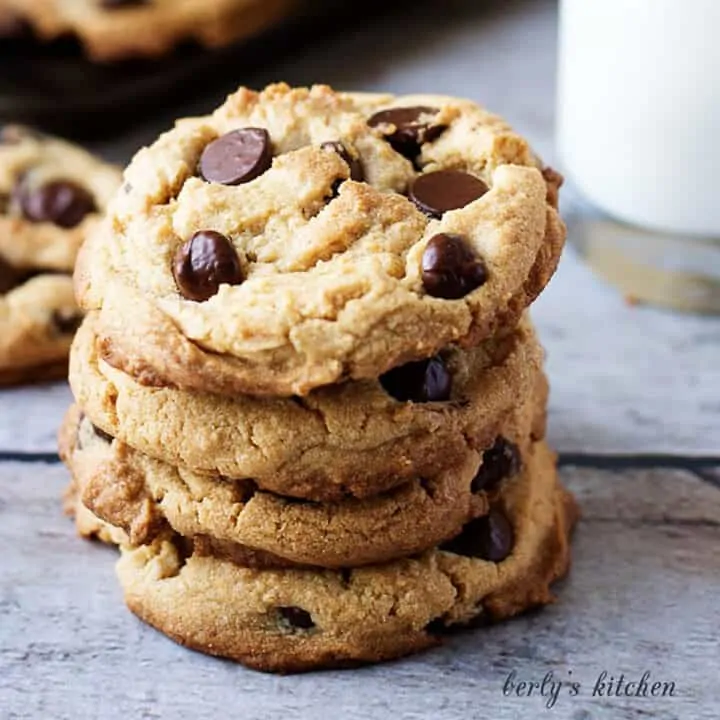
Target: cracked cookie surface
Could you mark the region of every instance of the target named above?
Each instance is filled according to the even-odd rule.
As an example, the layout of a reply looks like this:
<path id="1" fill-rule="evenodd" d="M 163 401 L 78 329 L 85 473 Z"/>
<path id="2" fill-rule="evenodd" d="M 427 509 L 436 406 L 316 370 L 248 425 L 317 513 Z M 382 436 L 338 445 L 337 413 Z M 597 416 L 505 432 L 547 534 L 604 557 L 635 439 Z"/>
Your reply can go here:
<path id="1" fill-rule="evenodd" d="M 7 126 L 0 131 L 0 384 L 35 379 L 48 379 L 65 374 L 70 343 L 80 321 L 80 312 L 75 302 L 71 275 L 80 243 L 96 228 L 109 198 L 120 185 L 120 171 L 71 144 L 20 126 Z"/>
<path id="2" fill-rule="evenodd" d="M 305 395 L 315 388 L 348 379 L 375 378 L 398 365 L 430 357 L 451 343 L 471 347 L 505 327 L 511 327 L 552 277 L 566 234 L 555 207 L 560 176 L 545 171 L 524 140 L 501 120 L 468 101 L 442 96 L 404 96 L 337 93 L 324 85 L 302 90 L 274 84 L 259 94 L 242 88 L 211 116 L 183 120 L 151 146 L 139 152 L 126 172 L 124 190 L 115 196 L 105 230 L 84 247 L 75 280 L 81 305 L 99 311 L 98 331 L 103 358 L 145 384 L 233 394 Z"/>
<path id="3" fill-rule="evenodd" d="M 171 538 L 158 539 L 150 546 L 122 548 L 117 570 L 127 604 L 136 615 L 180 643 L 207 653 L 228 657 L 260 670 L 286 672 L 385 660 L 411 653 L 436 644 L 447 630 L 473 622 L 505 619 L 532 607 L 554 601 L 549 585 L 567 571 L 570 558 L 568 538 L 577 515 L 577 505 L 557 480 L 553 455 L 543 443 L 536 443 L 522 473 L 505 484 L 493 512 L 495 519 L 493 526 L 466 528 L 464 540 L 410 559 L 345 571 L 263 570 L 243 568 L 227 560 L 196 553 Z"/>
<path id="4" fill-rule="evenodd" d="M 500 432 L 500 427 L 521 399 L 547 389 L 541 373 L 542 353 L 529 320 L 523 320 L 512 334 L 465 351 L 455 349 L 442 354 L 450 386 L 448 399 L 427 402 L 395 399 L 380 380 L 355 381 L 317 390 L 304 398 L 256 398 L 249 396 L 226 397 L 169 388 L 146 387 L 102 360 L 97 348 L 95 314 L 89 315 L 76 335 L 70 361 L 70 381 L 76 400 L 97 427 L 146 454 L 173 465 L 234 478 L 252 478 L 263 488 L 280 494 L 322 501 L 371 496 L 414 478 L 435 475 L 468 450 L 485 450 Z M 412 365 L 408 371 L 396 370 L 385 384 L 393 392 L 420 393 L 425 374 L 418 379 Z M 544 435 L 543 427 L 534 430 L 536 440 Z M 542 387 L 533 390 L 540 376 Z"/>
<path id="5" fill-rule="evenodd" d="M 488 512 L 488 506 L 502 482 L 518 473 L 532 443 L 533 430 L 545 425 L 545 380 L 538 375 L 536 394 L 532 394 L 503 421 L 493 447 L 482 453 L 470 449 L 452 458 L 448 468 L 439 474 L 410 481 L 386 493 L 360 500 L 350 499 L 329 503 L 298 501 L 259 490 L 254 482 L 198 474 L 154 460 L 97 430 L 75 405 L 67 414 L 61 434 L 61 454 L 71 470 L 79 489 L 78 498 L 98 517 L 125 530 L 131 545 L 149 544 L 169 525 L 182 536 L 242 545 L 263 556 L 263 565 L 281 565 L 293 564 L 326 567 L 346 567 L 376 563 L 421 552 L 457 534 L 465 523 Z"/>

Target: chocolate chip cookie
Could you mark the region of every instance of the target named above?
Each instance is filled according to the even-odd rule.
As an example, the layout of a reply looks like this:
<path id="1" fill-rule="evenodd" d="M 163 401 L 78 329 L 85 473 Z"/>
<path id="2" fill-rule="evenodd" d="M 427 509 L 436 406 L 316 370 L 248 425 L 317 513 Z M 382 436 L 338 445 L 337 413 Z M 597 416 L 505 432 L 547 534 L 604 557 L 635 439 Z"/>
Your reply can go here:
<path id="1" fill-rule="evenodd" d="M 226 543 L 236 543 L 293 564 L 327 567 L 347 567 L 381 562 L 421 552 L 455 535 L 466 522 L 487 513 L 489 499 L 503 481 L 517 474 L 532 442 L 533 429 L 544 425 L 546 381 L 538 374 L 536 394 L 530 394 L 505 418 L 495 442 L 482 453 L 466 448 L 463 453 L 447 459 L 448 468 L 434 476 L 415 479 L 385 493 L 361 500 L 349 499 L 327 504 L 294 500 L 259 490 L 255 482 L 194 473 L 152 459 L 96 429 L 75 405 L 68 411 L 61 436 L 61 453 L 82 490 L 78 497 L 96 516 L 125 530 L 132 545 L 149 543 L 163 530 L 166 520 L 177 533 L 187 537 L 205 536 Z"/>
<path id="2" fill-rule="evenodd" d="M 506 483 L 487 515 L 468 524 L 457 538 L 420 556 L 352 570 L 249 569 L 183 542 L 176 536 L 161 537 L 149 546 L 123 547 L 117 569 L 128 607 L 139 617 L 182 644 L 215 655 L 224 656 L 264 671 L 289 672 L 391 659 L 435 645 L 443 635 L 457 627 L 508 618 L 529 608 L 554 601 L 549 585 L 566 572 L 570 560 L 568 537 L 578 513 L 572 497 L 558 484 L 553 455 L 543 443 L 536 443 L 521 473 Z"/>
<path id="3" fill-rule="evenodd" d="M 31 0 L 0 0 L 0 20 L 5 17 L 8 28 L 12 19 L 16 23 L 26 21 L 39 38 L 51 40 L 63 35 L 78 36 L 90 58 L 103 61 L 120 59 L 135 56 L 157 56 L 167 52 L 180 42 L 192 39 L 206 46 L 214 47 L 252 36 L 282 19 L 298 4 L 296 0 Z"/>
<path id="4" fill-rule="evenodd" d="M 120 185 L 120 171 L 69 143 L 17 126 L 6 126 L 0 133 L 0 384 L 59 376 L 67 372 L 67 356 L 73 334 L 80 322 L 80 312 L 75 303 L 71 276 L 79 246 L 96 227 L 110 197 Z"/>
<path id="5" fill-rule="evenodd" d="M 317 390 L 304 398 L 255 398 L 248 396 L 224 396 L 145 386 L 101 360 L 95 334 L 97 321 L 93 312 L 78 331 L 71 354 L 70 381 L 77 402 L 97 427 L 148 455 L 173 465 L 234 478 L 252 478 L 264 489 L 283 495 L 328 502 L 350 496 L 362 498 L 383 492 L 410 479 L 436 475 L 469 449 L 482 451 L 495 441 L 507 416 L 524 399 L 548 390 L 541 372 L 542 352 L 528 319 L 503 338 L 489 341 L 468 350 L 450 349 L 432 359 L 398 367 L 376 380 L 355 381 Z M 542 426 L 533 430 L 536 439 L 544 435 Z"/>
<path id="6" fill-rule="evenodd" d="M 73 422 L 67 422 L 73 410 L 69 410 L 59 430 L 58 437 L 59 452 L 62 460 L 68 466 L 72 465 L 71 480 L 64 493 L 63 500 L 63 507 L 65 514 L 73 518 L 78 534 L 82 537 L 100 540 L 104 542 L 118 545 L 129 543 L 128 537 L 123 529 L 106 522 L 95 515 L 82 503 L 81 496 L 85 485 L 96 465 L 102 462 L 107 444 L 112 440 L 108 437 L 103 440 L 98 429 L 88 422 L 81 422 L 81 416 L 72 416 Z M 78 448 L 82 448 L 83 452 L 77 452 Z"/>
<path id="7" fill-rule="evenodd" d="M 242 88 L 211 116 L 184 120 L 134 158 L 104 229 L 83 249 L 75 281 L 83 308 L 99 311 L 98 332 L 103 359 L 146 384 L 228 394 L 304 396 L 316 388 L 345 380 L 375 378 L 408 362 L 425 361 L 452 344 L 469 348 L 511 326 L 552 277 L 566 234 L 555 207 L 559 175 L 545 170 L 526 142 L 502 121 L 471 102 L 443 96 L 395 96 L 340 93 L 322 85 L 303 90 L 276 84 L 259 93 Z"/>

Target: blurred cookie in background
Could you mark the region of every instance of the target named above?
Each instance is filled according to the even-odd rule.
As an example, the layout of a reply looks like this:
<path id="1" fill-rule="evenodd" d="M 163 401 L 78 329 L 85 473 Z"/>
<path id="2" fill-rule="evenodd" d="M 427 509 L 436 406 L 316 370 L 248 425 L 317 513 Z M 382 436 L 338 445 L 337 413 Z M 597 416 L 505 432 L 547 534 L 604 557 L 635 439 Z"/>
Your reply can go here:
<path id="1" fill-rule="evenodd" d="M 109 138 L 161 116 L 165 125 L 178 115 L 201 112 L 243 81 L 250 83 L 253 76 L 328 34 L 347 26 L 350 10 L 336 0 L 147 0 L 142 4 L 100 8 L 101 0 L 0 0 L 0 126 L 4 122 L 32 125 L 74 140 L 107 142 Z M 367 0 L 367 18 L 373 17 L 382 6 L 379 0 Z M 60 7 L 73 22 L 58 23 L 57 14 Z M 230 22 L 230 5 L 236 19 Z M 173 107 L 183 105 L 182 113 Z"/>
<path id="2" fill-rule="evenodd" d="M 121 172 L 68 142 L 16 125 L 0 129 L 0 385 L 57 378 L 65 375 L 70 344 L 81 317 L 74 300 L 72 274 L 78 249 L 87 235 L 96 228 L 109 199 L 120 184 Z"/>
<path id="3" fill-rule="evenodd" d="M 182 41 L 192 39 L 207 47 L 218 47 L 251 35 L 281 19 L 298 4 L 298 0 L 0 0 L 0 28 L 9 36 L 26 23 L 40 40 L 53 40 L 64 35 L 72 35 L 78 38 L 88 56 L 97 62 L 141 56 L 160 56 Z"/>

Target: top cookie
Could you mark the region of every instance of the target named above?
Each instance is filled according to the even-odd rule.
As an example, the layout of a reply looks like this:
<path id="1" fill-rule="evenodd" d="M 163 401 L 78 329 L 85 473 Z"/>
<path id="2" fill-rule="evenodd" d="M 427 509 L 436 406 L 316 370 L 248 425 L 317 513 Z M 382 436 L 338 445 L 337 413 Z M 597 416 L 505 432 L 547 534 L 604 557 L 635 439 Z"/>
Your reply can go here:
<path id="1" fill-rule="evenodd" d="M 242 88 L 211 116 L 182 120 L 152 146 L 139 152 L 125 173 L 125 186 L 111 204 L 107 225 L 82 250 L 75 279 L 79 300 L 85 309 L 100 309 L 99 335 L 109 362 L 144 382 L 221 393 L 304 395 L 314 388 L 347 379 L 374 378 L 396 365 L 431 356 L 450 343 L 471 347 L 505 326 L 512 326 L 552 276 L 564 241 L 564 229 L 554 206 L 560 176 L 543 170 L 525 141 L 500 120 L 469 101 L 439 96 L 405 96 L 338 93 L 325 86 L 294 90 L 281 83 L 258 93 Z"/>
<path id="2" fill-rule="evenodd" d="M 0 0 L 0 19 L 9 34 L 14 23 L 20 29 L 23 21 L 28 22 L 39 37 L 50 40 L 65 34 L 74 34 L 80 39 L 89 55 L 96 60 L 114 60 L 138 55 L 155 56 L 167 52 L 180 42 L 193 39 L 207 46 L 220 46 L 239 39 L 249 37 L 282 18 L 297 4 L 296 0 Z"/>

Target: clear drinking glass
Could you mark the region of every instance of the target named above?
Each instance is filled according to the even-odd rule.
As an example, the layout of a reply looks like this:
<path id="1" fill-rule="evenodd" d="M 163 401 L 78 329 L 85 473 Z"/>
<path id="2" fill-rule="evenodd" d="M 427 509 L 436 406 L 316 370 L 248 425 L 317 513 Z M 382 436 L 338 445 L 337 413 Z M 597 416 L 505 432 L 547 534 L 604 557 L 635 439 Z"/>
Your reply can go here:
<path id="1" fill-rule="evenodd" d="M 697 312 L 720 312 L 720 40 L 720 0 L 561 0 L 558 82 L 558 145 L 562 169 L 568 177 L 567 214 L 571 239 L 594 268 L 630 298 Z"/>

